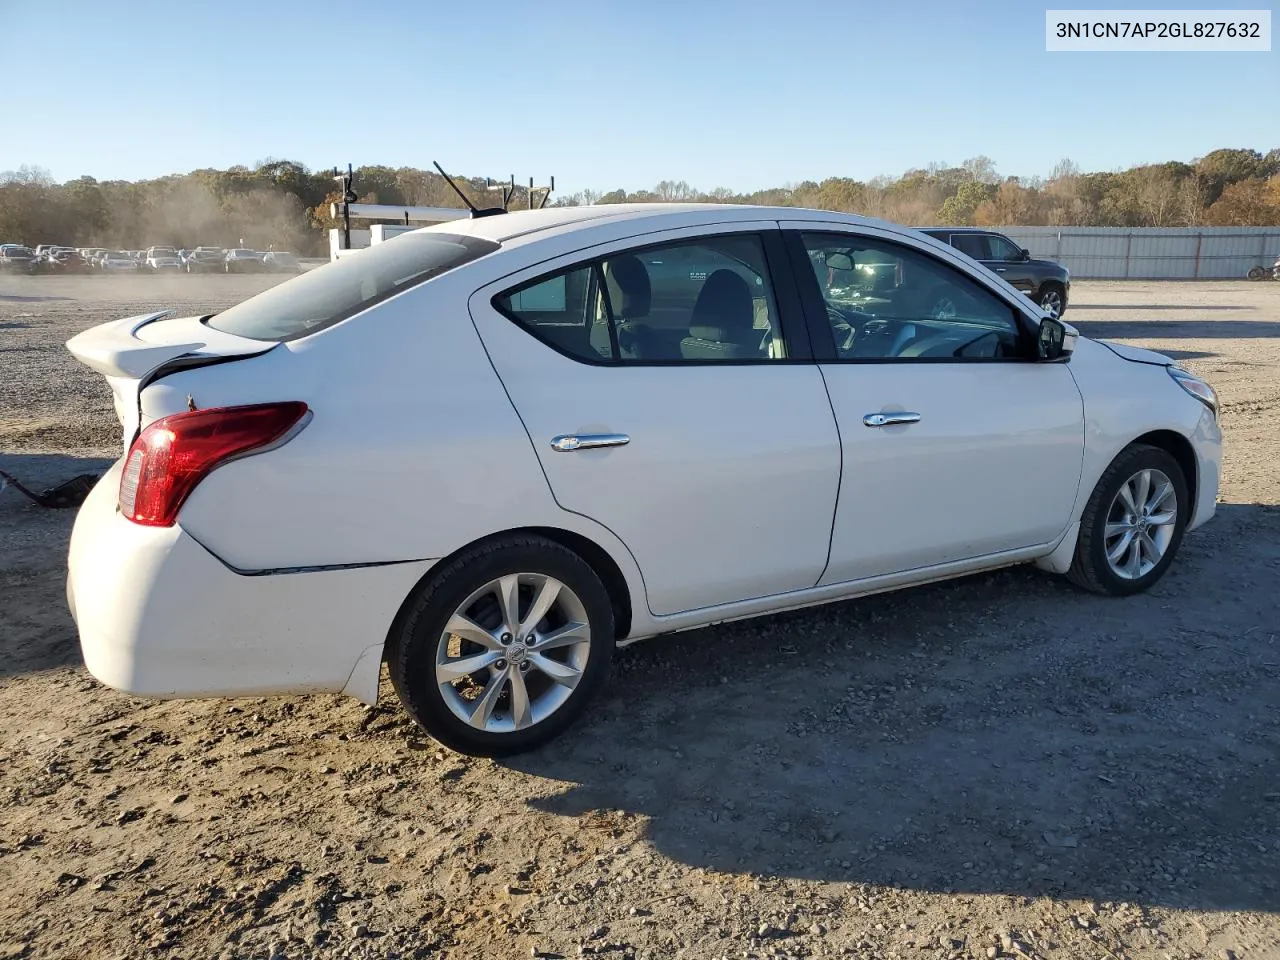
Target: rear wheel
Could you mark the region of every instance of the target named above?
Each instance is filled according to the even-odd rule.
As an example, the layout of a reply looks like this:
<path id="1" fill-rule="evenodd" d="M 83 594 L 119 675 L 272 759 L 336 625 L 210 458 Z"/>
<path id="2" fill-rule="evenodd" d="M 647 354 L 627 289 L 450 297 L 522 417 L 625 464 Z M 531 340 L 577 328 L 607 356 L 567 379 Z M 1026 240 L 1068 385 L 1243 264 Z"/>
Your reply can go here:
<path id="1" fill-rule="evenodd" d="M 1262 266 L 1255 266 L 1250 268 L 1247 275 L 1249 280 L 1253 280 L 1255 281 L 1264 279 L 1268 273 Z"/>
<path id="2" fill-rule="evenodd" d="M 1180 547 L 1191 508 L 1188 487 L 1178 462 L 1166 451 L 1138 443 L 1121 452 L 1100 479 L 1082 515 L 1075 556 L 1067 577 L 1079 586 L 1095 592 L 1118 596 L 1131 595 L 1148 589 L 1162 577 Z"/>
<path id="3" fill-rule="evenodd" d="M 536 536 L 511 536 L 465 551 L 410 597 L 390 640 L 387 659 L 392 682 L 402 703 L 422 729 L 449 748 L 472 755 L 505 756 L 533 749 L 555 737 L 575 720 L 606 681 L 615 644 L 612 604 L 598 576 L 580 557 L 555 542 Z"/>

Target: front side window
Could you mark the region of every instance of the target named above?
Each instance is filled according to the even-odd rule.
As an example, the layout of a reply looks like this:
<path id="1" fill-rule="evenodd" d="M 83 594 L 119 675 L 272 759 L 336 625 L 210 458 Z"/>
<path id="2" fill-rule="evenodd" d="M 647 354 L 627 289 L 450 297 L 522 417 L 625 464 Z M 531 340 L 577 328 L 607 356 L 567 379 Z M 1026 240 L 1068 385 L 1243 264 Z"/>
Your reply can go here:
<path id="1" fill-rule="evenodd" d="M 966 275 L 922 252 L 879 239 L 848 234 L 805 234 L 801 235 L 821 293 L 839 358 L 852 360 L 897 361 L 1014 359 L 1026 355 L 1015 309 Z"/>
<path id="2" fill-rule="evenodd" d="M 757 361 L 785 358 L 785 348 L 761 240 L 754 234 L 736 234 L 683 241 L 614 254 L 531 281 L 495 297 L 493 306 L 540 340 L 577 360 L 611 363 Z"/>
<path id="3" fill-rule="evenodd" d="M 1021 253 L 1019 248 L 1009 240 L 1003 236 L 992 234 L 987 237 L 990 248 L 990 259 L 996 261 L 1013 262 L 1021 259 Z"/>
<path id="4" fill-rule="evenodd" d="M 288 341 L 318 332 L 394 295 L 499 249 L 499 244 L 481 238 L 432 232 L 408 233 L 392 243 L 380 244 L 299 275 L 209 318 L 209 327 L 257 340 Z M 251 250 L 231 250 L 232 259 L 254 258 Z"/>

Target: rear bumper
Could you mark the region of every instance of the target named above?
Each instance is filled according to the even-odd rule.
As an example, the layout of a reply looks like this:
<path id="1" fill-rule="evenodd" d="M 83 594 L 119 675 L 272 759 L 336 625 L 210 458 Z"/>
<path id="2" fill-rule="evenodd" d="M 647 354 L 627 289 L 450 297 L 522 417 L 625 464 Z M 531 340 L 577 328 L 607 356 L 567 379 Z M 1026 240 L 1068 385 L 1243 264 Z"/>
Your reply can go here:
<path id="1" fill-rule="evenodd" d="M 180 528 L 142 527 L 121 517 L 115 505 L 120 467 L 118 463 L 95 487 L 78 514 L 69 552 L 67 593 L 87 668 L 102 683 L 130 694 L 161 698 L 249 696 L 283 693 L 346 692 L 375 703 L 382 646 L 401 603 L 430 565 L 427 561 L 372 567 L 249 576 L 232 571 Z"/>

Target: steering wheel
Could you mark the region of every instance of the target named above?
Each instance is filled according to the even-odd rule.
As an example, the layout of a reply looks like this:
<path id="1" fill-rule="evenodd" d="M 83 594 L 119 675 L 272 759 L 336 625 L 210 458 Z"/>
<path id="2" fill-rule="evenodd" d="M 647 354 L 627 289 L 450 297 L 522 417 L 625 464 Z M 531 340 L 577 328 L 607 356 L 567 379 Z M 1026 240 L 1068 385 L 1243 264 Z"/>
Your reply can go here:
<path id="1" fill-rule="evenodd" d="M 836 347 L 839 354 L 845 354 L 850 351 L 857 336 L 857 329 L 844 314 L 844 313 L 828 303 L 826 309 L 828 319 L 831 325 Z"/>

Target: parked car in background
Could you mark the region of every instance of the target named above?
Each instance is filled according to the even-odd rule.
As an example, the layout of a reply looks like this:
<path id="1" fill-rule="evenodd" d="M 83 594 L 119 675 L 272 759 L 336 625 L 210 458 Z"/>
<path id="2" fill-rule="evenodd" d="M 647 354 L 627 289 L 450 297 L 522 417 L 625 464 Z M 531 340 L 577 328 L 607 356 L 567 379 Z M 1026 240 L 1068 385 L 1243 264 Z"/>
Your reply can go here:
<path id="1" fill-rule="evenodd" d="M 263 265 L 266 272 L 281 273 L 296 273 L 301 272 L 301 266 L 296 256 L 290 252 L 272 251 L 266 253 L 263 258 Z"/>
<path id="2" fill-rule="evenodd" d="M 183 271 L 184 265 L 177 252 L 170 248 L 151 248 L 146 253 L 143 264 L 147 270 L 153 273 L 179 273 Z"/>
<path id="3" fill-rule="evenodd" d="M 38 261 L 35 251 L 25 245 L 15 244 L 0 244 L 0 271 L 11 273 L 33 274 L 37 271 Z"/>
<path id="4" fill-rule="evenodd" d="M 189 274 L 212 272 L 223 272 L 225 263 L 225 251 L 219 248 L 199 247 L 189 253 L 186 259 L 184 267 Z"/>
<path id="5" fill-rule="evenodd" d="M 983 228 L 957 227 L 926 227 L 923 232 L 953 246 L 994 272 L 1026 294 L 1052 316 L 1059 317 L 1064 314 L 1067 308 L 1070 285 L 1069 270 L 1055 261 L 1031 258 L 1029 251 L 1020 247 L 1003 234 Z"/>
<path id="6" fill-rule="evenodd" d="M 58 248 L 46 255 L 40 265 L 41 272 L 52 274 L 63 274 L 84 273 L 88 272 L 90 268 L 88 263 L 82 255 L 74 249 L 64 248 Z"/>
<path id="7" fill-rule="evenodd" d="M 81 507 L 70 544 L 68 595 L 88 670 L 129 694 L 177 697 L 340 691 L 376 703 L 382 664 L 410 715 L 439 741 L 462 752 L 495 755 L 526 751 L 560 733 L 604 685 L 617 643 L 1030 562 L 1099 594 L 1130 596 L 1159 582 L 1187 533 L 1215 514 L 1221 454 L 1216 395 L 1206 382 L 1152 351 L 1086 339 L 957 250 L 907 227 L 833 212 L 789 208 L 648 204 L 538 210 L 450 222 L 419 230 L 300 275 L 210 317 L 143 314 L 93 328 L 69 340 L 69 351 L 111 383 L 125 452 Z M 873 263 L 869 291 L 831 286 L 827 266 Z"/>
<path id="8" fill-rule="evenodd" d="M 101 268 L 101 261 L 108 251 L 104 248 L 82 248 L 79 252 L 82 254 L 90 268 L 95 270 Z"/>
<path id="9" fill-rule="evenodd" d="M 242 248 L 236 248 L 227 251 L 224 257 L 223 266 L 226 273 L 239 273 L 260 272 L 263 268 L 263 262 L 260 254 L 253 250 Z"/>
<path id="10" fill-rule="evenodd" d="M 136 273 L 139 269 L 139 262 L 126 251 L 107 251 L 98 259 L 98 268 L 103 274 Z"/>

